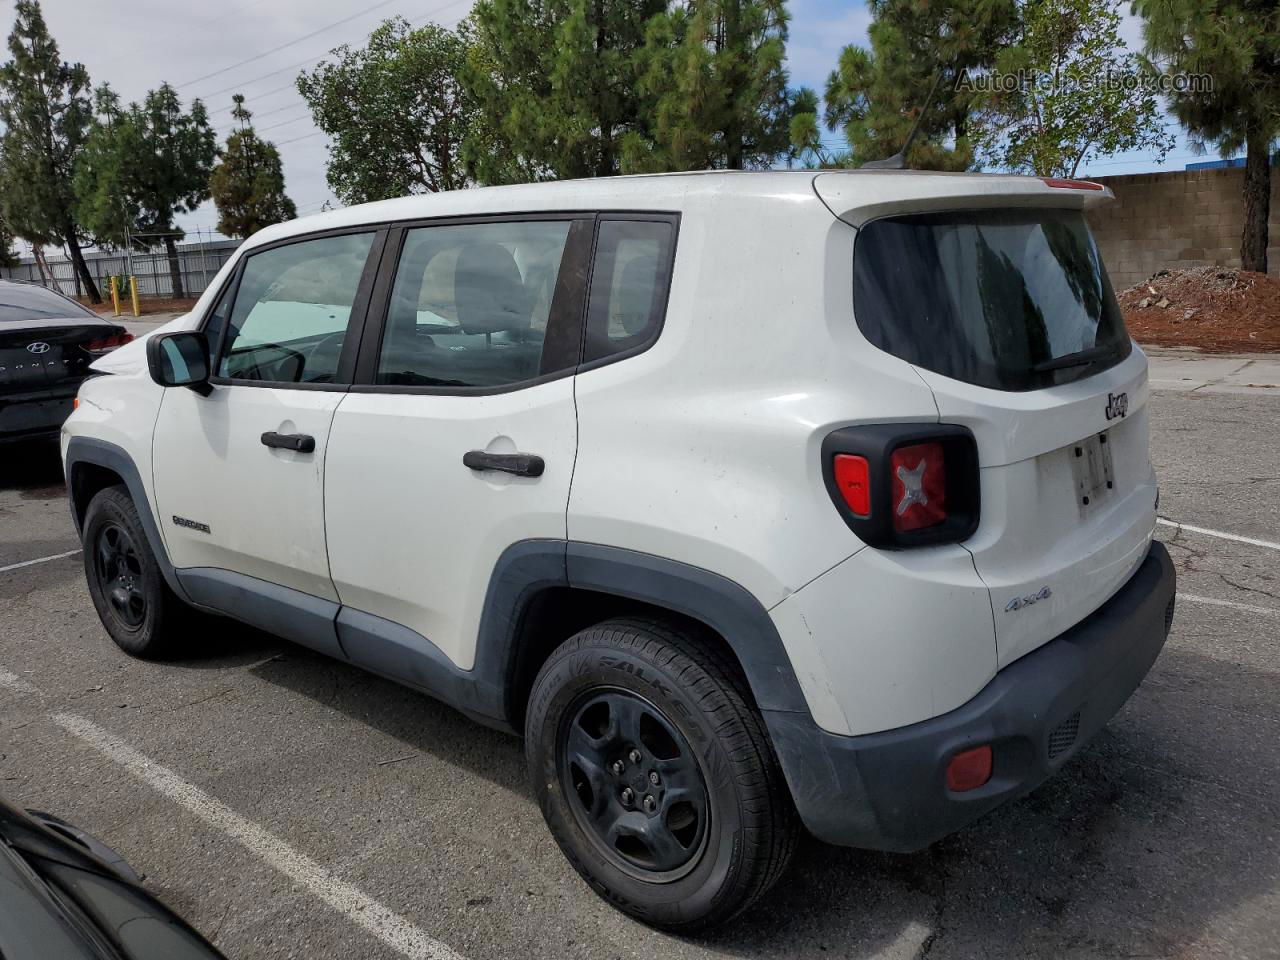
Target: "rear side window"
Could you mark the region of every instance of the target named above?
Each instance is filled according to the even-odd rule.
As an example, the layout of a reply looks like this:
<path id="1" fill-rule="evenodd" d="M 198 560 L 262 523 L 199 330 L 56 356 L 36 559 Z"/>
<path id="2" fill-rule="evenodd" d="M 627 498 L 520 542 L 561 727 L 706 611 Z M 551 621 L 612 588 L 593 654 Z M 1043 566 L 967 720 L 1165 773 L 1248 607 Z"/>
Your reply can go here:
<path id="1" fill-rule="evenodd" d="M 669 220 L 602 219 L 599 229 L 587 317 L 585 361 L 589 362 L 644 348 L 656 338 L 664 317 L 675 235 L 675 224 Z"/>
<path id="2" fill-rule="evenodd" d="M 903 216 L 873 221 L 860 230 L 854 253 L 854 311 L 859 328 L 874 345 L 917 366 L 976 385 L 1006 390 L 1029 390 L 1078 379 L 1120 362 L 1132 347 L 1101 258 L 1081 212 L 1058 210 L 999 210 Z"/>
<path id="3" fill-rule="evenodd" d="M 95 314 L 68 298 L 41 287 L 9 282 L 0 284 L 0 323 L 32 320 L 96 318 Z"/>
<path id="4" fill-rule="evenodd" d="M 549 320 L 572 220 L 502 222 L 432 226 L 407 230 L 394 281 L 379 354 L 376 384 L 435 387 L 503 387 L 540 376 Z"/>
<path id="5" fill-rule="evenodd" d="M 334 382 L 348 324 L 375 236 L 372 232 L 309 239 L 249 255 L 240 277 L 226 331 L 226 341 L 217 370 L 220 376 L 238 380 L 284 383 L 325 383 Z"/>

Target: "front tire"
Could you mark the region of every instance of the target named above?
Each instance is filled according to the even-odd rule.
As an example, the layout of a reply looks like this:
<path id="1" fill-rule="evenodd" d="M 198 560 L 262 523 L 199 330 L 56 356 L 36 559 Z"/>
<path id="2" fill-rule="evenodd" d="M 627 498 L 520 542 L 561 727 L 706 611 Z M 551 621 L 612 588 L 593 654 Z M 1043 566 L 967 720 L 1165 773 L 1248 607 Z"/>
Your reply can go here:
<path id="1" fill-rule="evenodd" d="M 178 626 L 189 609 L 168 587 L 141 523 L 134 503 L 123 485 L 102 490 L 93 497 L 86 511 L 82 534 L 84 566 L 90 594 L 99 616 L 109 635 L 121 649 L 135 657 L 155 659 L 172 651 Z"/>
<path id="2" fill-rule="evenodd" d="M 526 750 L 532 787 L 554 837 L 569 861 L 597 893 L 621 910 L 652 926 L 686 934 L 720 924 L 749 908 L 781 876 L 793 852 L 799 829 L 794 809 L 770 741 L 737 666 L 698 630 L 645 619 L 618 619 L 587 628 L 568 640 L 551 655 L 534 682 L 526 718 Z"/>

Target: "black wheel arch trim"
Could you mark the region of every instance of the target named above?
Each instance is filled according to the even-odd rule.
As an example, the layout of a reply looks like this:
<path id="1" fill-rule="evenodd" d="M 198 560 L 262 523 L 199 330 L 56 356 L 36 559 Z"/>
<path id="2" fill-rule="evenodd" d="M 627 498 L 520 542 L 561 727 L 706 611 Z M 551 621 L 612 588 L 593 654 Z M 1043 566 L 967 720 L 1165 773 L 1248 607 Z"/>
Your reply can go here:
<path id="1" fill-rule="evenodd" d="M 116 474 L 123 480 L 136 509 L 147 540 L 167 585 L 184 601 L 191 602 L 170 560 L 139 471 L 131 455 L 118 445 L 94 437 L 72 436 L 68 442 L 64 463 L 70 509 L 77 535 L 82 535 L 83 516 L 78 506 L 79 465 L 90 465 L 105 468 Z"/>

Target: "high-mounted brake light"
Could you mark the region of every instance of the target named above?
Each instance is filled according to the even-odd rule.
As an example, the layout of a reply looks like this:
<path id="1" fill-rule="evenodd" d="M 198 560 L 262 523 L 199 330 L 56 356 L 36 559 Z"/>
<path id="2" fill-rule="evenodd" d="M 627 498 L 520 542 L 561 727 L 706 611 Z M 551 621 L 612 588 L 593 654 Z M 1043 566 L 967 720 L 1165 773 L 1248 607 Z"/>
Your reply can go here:
<path id="1" fill-rule="evenodd" d="M 871 511 L 870 500 L 870 481 L 868 461 L 865 457 L 848 454 L 837 454 L 834 458 L 834 475 L 836 485 L 845 502 L 854 515 L 862 518 L 869 517 Z"/>
<path id="2" fill-rule="evenodd" d="M 1101 191 L 1103 188 L 1101 184 L 1085 181 L 1063 178 L 1041 178 L 1046 185 L 1054 188 L 1088 190 L 1095 191 Z"/>
<path id="3" fill-rule="evenodd" d="M 893 522 L 895 529 L 903 532 L 928 528 L 942 523 L 947 519 L 945 458 L 942 445 L 937 441 L 900 447 L 893 451 L 890 461 L 892 490 Z"/>

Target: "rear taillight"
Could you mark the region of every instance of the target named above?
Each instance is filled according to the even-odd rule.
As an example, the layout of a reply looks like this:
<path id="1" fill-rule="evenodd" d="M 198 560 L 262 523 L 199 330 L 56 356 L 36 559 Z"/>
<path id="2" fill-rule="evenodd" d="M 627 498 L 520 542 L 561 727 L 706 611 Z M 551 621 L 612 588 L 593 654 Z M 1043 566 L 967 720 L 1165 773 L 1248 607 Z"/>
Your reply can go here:
<path id="1" fill-rule="evenodd" d="M 835 506 L 851 530 L 870 546 L 893 549 L 966 540 L 977 529 L 980 504 L 979 476 L 976 443 L 969 429 L 955 425 L 935 424 L 871 424 L 840 429 L 825 437 L 822 448 L 824 478 Z"/>
<path id="2" fill-rule="evenodd" d="M 894 528 L 899 531 L 909 531 L 923 529 L 943 523 L 947 518 L 945 457 L 941 443 L 930 442 L 901 447 L 894 450 L 890 458 Z"/>
<path id="3" fill-rule="evenodd" d="M 104 353 L 130 342 L 134 339 L 133 335 L 125 331 L 121 331 L 102 338 L 93 340 L 83 345 L 83 349 L 92 353 Z"/>
<path id="4" fill-rule="evenodd" d="M 870 483 L 868 462 L 865 457 L 846 454 L 836 454 L 833 466 L 836 485 L 845 503 L 854 515 L 864 518 L 870 516 Z"/>

